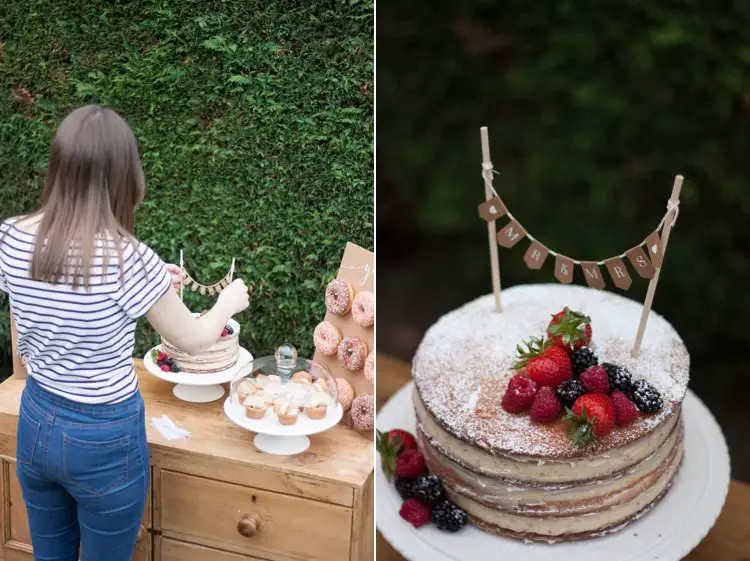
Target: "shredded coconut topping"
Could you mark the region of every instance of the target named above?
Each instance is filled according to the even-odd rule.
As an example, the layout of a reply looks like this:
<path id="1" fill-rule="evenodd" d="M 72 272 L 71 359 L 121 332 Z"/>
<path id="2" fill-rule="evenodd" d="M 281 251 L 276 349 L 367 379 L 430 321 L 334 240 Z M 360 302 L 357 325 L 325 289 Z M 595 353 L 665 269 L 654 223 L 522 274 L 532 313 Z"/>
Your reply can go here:
<path id="1" fill-rule="evenodd" d="M 677 412 L 686 392 L 689 376 L 689 354 L 677 332 L 663 317 L 651 311 L 639 356 L 634 359 L 630 354 L 642 311 L 642 304 L 612 293 L 582 287 L 555 285 L 521 285 L 503 292 L 503 312 L 495 312 L 493 294 L 481 297 L 443 316 L 429 329 L 421 342 L 413 361 L 413 374 L 417 388 L 427 408 L 440 424 L 457 437 L 472 443 L 491 453 L 562 459 L 598 453 L 630 443 L 655 429 L 669 416 Z M 593 333 L 592 346 L 601 362 L 611 362 L 628 368 L 635 378 L 646 378 L 664 397 L 664 409 L 656 414 L 642 415 L 629 427 L 619 428 L 583 450 L 576 449 L 565 435 L 565 423 L 561 421 L 548 425 L 534 423 L 527 412 L 516 415 L 506 413 L 500 405 L 516 356 L 516 345 L 532 336 L 543 336 L 552 315 L 566 307 L 590 316 Z"/>

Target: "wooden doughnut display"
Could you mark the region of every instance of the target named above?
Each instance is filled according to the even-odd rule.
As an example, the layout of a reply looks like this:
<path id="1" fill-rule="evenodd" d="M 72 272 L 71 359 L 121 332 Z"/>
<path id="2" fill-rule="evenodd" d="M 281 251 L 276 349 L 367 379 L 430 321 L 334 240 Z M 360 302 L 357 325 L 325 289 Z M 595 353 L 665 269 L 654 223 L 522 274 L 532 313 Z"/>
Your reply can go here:
<path id="1" fill-rule="evenodd" d="M 358 292 L 365 291 L 374 292 L 374 254 L 352 243 L 347 243 L 337 277 L 351 283 L 355 297 Z M 373 386 L 364 375 L 364 368 L 354 372 L 349 371 L 336 356 L 327 356 L 316 349 L 314 355 L 314 360 L 327 367 L 334 378 L 343 378 L 350 382 L 354 389 L 356 395 L 367 393 L 373 393 Z M 343 337 L 352 336 L 359 338 L 367 345 L 368 353 L 374 351 L 374 326 L 365 328 L 354 321 L 351 312 L 341 316 L 328 312 L 324 319 L 335 325 Z"/>

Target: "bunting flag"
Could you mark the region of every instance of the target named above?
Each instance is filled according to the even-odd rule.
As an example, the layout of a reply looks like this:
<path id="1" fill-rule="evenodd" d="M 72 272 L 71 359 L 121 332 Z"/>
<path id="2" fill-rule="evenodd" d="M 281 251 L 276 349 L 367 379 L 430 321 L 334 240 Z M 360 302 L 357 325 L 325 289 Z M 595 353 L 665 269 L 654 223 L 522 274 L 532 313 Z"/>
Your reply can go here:
<path id="1" fill-rule="evenodd" d="M 478 208 L 479 216 L 487 222 L 503 221 L 498 226 L 496 237 L 497 244 L 504 248 L 513 248 L 523 240 L 527 240 L 529 244 L 524 255 L 525 264 L 532 270 L 540 270 L 551 255 L 554 260 L 554 276 L 560 283 L 569 284 L 573 282 L 576 268 L 580 268 L 581 273 L 588 286 L 599 289 L 606 288 L 608 281 L 621 290 L 628 290 L 632 284 L 632 277 L 626 261 L 639 277 L 646 279 L 652 279 L 657 269 L 661 267 L 663 256 L 662 231 L 667 221 L 673 227 L 679 214 L 679 202 L 668 201 L 666 212 L 656 228 L 638 244 L 618 255 L 594 261 L 589 261 L 572 258 L 555 251 L 539 241 L 516 219 L 492 187 L 492 197 L 480 204 Z"/>
<path id="2" fill-rule="evenodd" d="M 201 295 L 217 295 L 232 282 L 235 268 L 235 259 L 232 259 L 230 268 L 226 275 L 219 281 L 210 285 L 205 285 L 198 282 L 185 270 L 183 252 L 181 249 L 180 254 L 180 268 L 183 272 L 185 276 L 185 280 L 180 291 L 181 299 L 183 296 L 184 287 L 189 287 L 194 292 L 200 292 Z"/>

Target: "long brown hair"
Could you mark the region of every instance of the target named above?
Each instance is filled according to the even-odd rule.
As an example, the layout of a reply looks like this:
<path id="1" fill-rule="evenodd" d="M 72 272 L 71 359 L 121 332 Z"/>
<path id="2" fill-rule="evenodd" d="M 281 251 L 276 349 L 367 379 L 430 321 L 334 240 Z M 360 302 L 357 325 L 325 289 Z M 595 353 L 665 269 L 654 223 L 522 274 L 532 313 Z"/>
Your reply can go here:
<path id="1" fill-rule="evenodd" d="M 63 282 L 88 288 L 90 284 L 91 267 L 98 243 L 107 246 L 114 242 L 121 271 L 124 244 L 133 241 L 134 211 L 145 195 L 145 182 L 135 136 L 125 121 L 113 110 L 89 104 L 74 111 L 61 123 L 50 149 L 48 173 L 39 209 L 31 216 L 41 216 L 37 231 L 30 273 L 32 278 L 53 283 Z M 107 268 L 109 251 L 105 251 L 103 266 Z"/>

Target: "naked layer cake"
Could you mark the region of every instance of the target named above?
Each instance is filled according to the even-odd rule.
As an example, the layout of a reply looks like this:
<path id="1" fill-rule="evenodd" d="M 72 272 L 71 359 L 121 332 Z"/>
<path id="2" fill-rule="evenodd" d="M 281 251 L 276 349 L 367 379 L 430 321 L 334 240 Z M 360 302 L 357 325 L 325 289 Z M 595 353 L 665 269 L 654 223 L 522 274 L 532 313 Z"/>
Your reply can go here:
<path id="1" fill-rule="evenodd" d="M 204 350 L 195 353 L 183 351 L 162 337 L 161 342 L 161 350 L 176 364 L 180 371 L 191 373 L 211 373 L 223 371 L 233 367 L 238 362 L 240 349 L 239 342 L 240 325 L 234 320 L 230 319 L 224 331 L 218 341 Z"/>
<path id="2" fill-rule="evenodd" d="M 417 439 L 430 471 L 441 478 L 448 497 L 466 512 L 473 523 L 489 532 L 525 540 L 547 542 L 568 541 L 601 535 L 618 529 L 647 512 L 666 494 L 680 466 L 683 454 L 683 432 L 681 409 L 689 377 L 689 355 L 676 330 L 662 317 L 652 311 L 638 358 L 630 355 L 642 308 L 641 304 L 607 292 L 574 286 L 552 285 L 528 285 L 503 291 L 503 312 L 495 312 L 493 295 L 482 297 L 442 317 L 427 331 L 413 361 L 414 404 L 418 422 Z M 569 436 L 570 420 L 561 416 L 549 424 L 537 422 L 527 413 L 509 413 L 503 403 L 510 379 L 518 374 L 517 344 L 531 335 L 544 335 L 555 312 L 567 307 L 587 316 L 595 331 L 590 347 L 594 353 L 658 393 L 658 406 L 641 412 L 606 434 L 582 446 Z"/>

